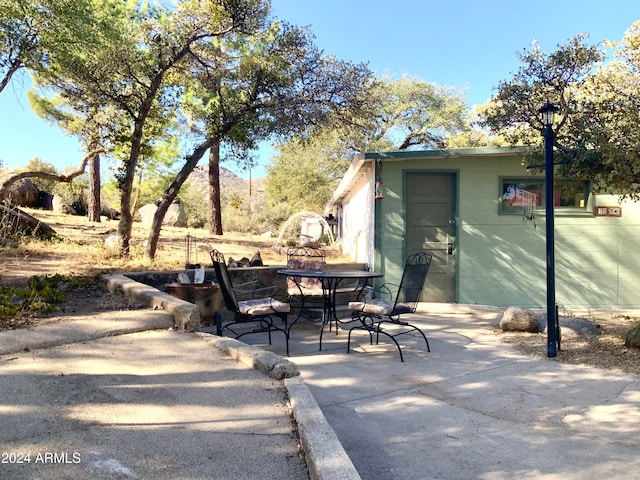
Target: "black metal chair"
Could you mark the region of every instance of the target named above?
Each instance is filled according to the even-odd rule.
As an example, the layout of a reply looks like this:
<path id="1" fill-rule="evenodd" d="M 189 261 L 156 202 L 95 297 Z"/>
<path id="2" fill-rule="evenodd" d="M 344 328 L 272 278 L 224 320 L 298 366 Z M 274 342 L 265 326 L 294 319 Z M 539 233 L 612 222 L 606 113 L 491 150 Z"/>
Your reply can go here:
<path id="1" fill-rule="evenodd" d="M 270 332 L 277 331 L 284 333 L 286 344 L 286 353 L 289 357 L 289 341 L 288 314 L 291 309 L 290 304 L 272 297 L 280 290 L 276 287 L 254 288 L 259 282 L 252 282 L 240 285 L 234 289 L 223 254 L 214 249 L 210 254 L 223 297 L 226 308 L 234 314 L 234 321 L 223 324 L 220 331 L 228 330 L 238 339 L 247 334 L 262 333 L 267 333 L 270 346 L 272 342 Z M 237 324 L 256 323 L 255 328 L 241 332 L 234 328 Z M 279 326 L 274 323 L 274 317 L 280 320 L 284 326 Z M 245 300 L 238 300 L 237 294 L 249 298 Z"/>
<path id="2" fill-rule="evenodd" d="M 349 330 L 347 352 L 350 352 L 351 333 L 356 330 L 364 330 L 368 332 L 370 337 L 370 343 L 373 344 L 373 333 L 376 337 L 376 344 L 379 343 L 380 334 L 385 335 L 393 341 L 398 349 L 401 361 L 404 362 L 402 351 L 396 337 L 409 333 L 416 332 L 424 338 L 429 352 L 430 348 L 428 340 L 424 333 L 416 326 L 400 320 L 402 315 L 415 312 L 422 292 L 431 262 L 432 256 L 424 252 L 419 252 L 408 257 L 406 261 L 402 277 L 399 285 L 388 282 L 384 284 L 376 291 L 378 295 L 385 294 L 390 298 L 388 300 L 377 298 L 349 303 L 349 309 L 353 311 L 352 316 L 355 320 L 359 320 L 360 324 Z M 393 299 L 392 291 L 396 291 L 395 299 Z"/>
<path id="3" fill-rule="evenodd" d="M 323 287 L 321 281 L 313 278 L 291 277 L 287 277 L 287 301 L 291 304 L 293 309 L 298 311 L 298 319 L 306 309 L 313 308 L 321 311 L 323 306 Z M 326 261 L 326 255 L 323 249 L 306 246 L 291 248 L 287 250 L 287 268 L 294 270 L 326 270 L 327 266 Z M 309 312 L 304 316 L 310 316 Z"/>

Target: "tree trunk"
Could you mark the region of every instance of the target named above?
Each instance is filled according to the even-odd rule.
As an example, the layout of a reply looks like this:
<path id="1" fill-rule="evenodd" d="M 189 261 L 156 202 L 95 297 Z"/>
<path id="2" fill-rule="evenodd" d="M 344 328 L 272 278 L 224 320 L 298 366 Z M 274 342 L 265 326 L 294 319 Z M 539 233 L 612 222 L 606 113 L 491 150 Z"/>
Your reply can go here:
<path id="1" fill-rule="evenodd" d="M 135 212 L 138 211 L 141 192 L 141 187 L 143 175 L 143 170 L 144 169 L 140 168 L 138 169 L 139 173 L 137 179 L 137 183 L 135 195 L 131 210 L 132 217 L 133 216 L 135 216 Z"/>
<path id="2" fill-rule="evenodd" d="M 125 162 L 125 173 L 120 183 L 121 195 L 121 200 L 120 204 L 121 214 L 120 220 L 118 224 L 118 234 L 120 245 L 120 257 L 129 256 L 133 217 L 131 210 L 131 199 L 137 163 L 140 155 L 142 140 L 143 120 L 138 119 L 135 124 L 133 134 L 131 140 L 131 148 L 129 157 Z"/>
<path id="3" fill-rule="evenodd" d="M 221 212 L 220 189 L 220 141 L 219 137 L 215 137 L 210 150 L 209 159 L 209 172 L 208 176 L 209 184 L 209 204 L 210 210 L 209 221 L 210 233 L 217 235 L 223 235 Z"/>
<path id="4" fill-rule="evenodd" d="M 99 154 L 95 154 L 91 159 L 89 165 L 89 181 L 88 204 L 88 221 L 93 222 L 100 223 L 101 206 L 101 202 L 100 198 L 101 192 L 100 163 L 100 158 Z"/>
<path id="5" fill-rule="evenodd" d="M 180 188 L 194 169 L 199 161 L 204 155 L 207 149 L 209 149 L 212 143 L 212 139 L 208 139 L 196 147 L 191 155 L 186 158 L 186 163 L 166 190 L 155 214 L 153 219 L 151 228 L 145 249 L 145 255 L 147 258 L 154 259 L 164 217 L 169 207 L 179 192 Z"/>

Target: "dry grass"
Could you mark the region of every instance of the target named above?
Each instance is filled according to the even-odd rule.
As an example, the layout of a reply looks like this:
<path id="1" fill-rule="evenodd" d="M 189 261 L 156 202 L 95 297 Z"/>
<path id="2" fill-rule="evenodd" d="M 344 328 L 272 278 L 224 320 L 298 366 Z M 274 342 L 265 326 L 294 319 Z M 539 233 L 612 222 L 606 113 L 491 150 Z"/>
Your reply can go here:
<path id="1" fill-rule="evenodd" d="M 133 244 L 130 257 L 125 259 L 119 257 L 116 251 L 105 246 L 104 239 L 117 233 L 117 221 L 107 221 L 100 223 L 90 223 L 86 218 L 60 214 L 48 211 L 24 209 L 28 213 L 54 228 L 62 240 L 47 242 L 26 237 L 17 249 L 0 248 L 0 281 L 6 284 L 24 283 L 30 275 L 49 275 L 57 273 L 70 275 L 91 276 L 99 273 L 117 271 L 172 270 L 184 268 L 186 263 L 185 239 L 187 235 L 194 237 L 196 243 L 204 243 L 234 258 L 250 257 L 259 249 L 265 263 L 276 264 L 286 264 L 285 255 L 274 253 L 270 248 L 274 239 L 232 233 L 219 236 L 212 235 L 206 230 L 169 227 L 163 227 L 154 261 L 145 258 L 143 245 L 148 236 L 150 226 L 134 223 L 132 234 Z M 211 264 L 207 253 L 193 248 L 190 263 L 200 263 L 204 266 Z"/>

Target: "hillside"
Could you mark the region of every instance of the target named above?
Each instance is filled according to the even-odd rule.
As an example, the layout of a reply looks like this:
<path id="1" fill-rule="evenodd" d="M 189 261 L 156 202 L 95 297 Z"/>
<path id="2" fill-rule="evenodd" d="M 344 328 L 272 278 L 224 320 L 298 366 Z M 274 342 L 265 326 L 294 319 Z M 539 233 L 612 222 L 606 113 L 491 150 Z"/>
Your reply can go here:
<path id="1" fill-rule="evenodd" d="M 222 199 L 229 198 L 234 193 L 242 197 L 246 202 L 250 198 L 252 203 L 263 203 L 265 199 L 264 184 L 264 178 L 247 180 L 241 178 L 229 170 L 221 166 L 220 169 L 220 183 Z M 189 178 L 192 185 L 205 197 L 208 191 L 208 166 L 198 166 L 191 174 Z"/>

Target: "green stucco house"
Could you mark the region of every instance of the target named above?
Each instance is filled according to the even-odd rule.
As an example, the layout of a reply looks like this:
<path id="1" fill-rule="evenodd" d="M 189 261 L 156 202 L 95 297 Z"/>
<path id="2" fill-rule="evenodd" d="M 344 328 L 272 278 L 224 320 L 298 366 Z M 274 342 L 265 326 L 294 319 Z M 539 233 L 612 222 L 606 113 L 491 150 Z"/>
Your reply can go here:
<path id="1" fill-rule="evenodd" d="M 423 301 L 463 303 L 502 306 L 514 305 L 543 308 L 546 304 L 546 258 L 544 172 L 526 169 L 523 163 L 525 148 L 486 147 L 480 148 L 402 152 L 366 153 L 356 157 L 331 199 L 326 213 L 332 213 L 338 221 L 337 236 L 344 254 L 383 273 L 385 281 L 398 282 L 406 256 L 418 250 L 426 250 L 434 256 L 423 295 Z M 590 180 L 556 178 L 554 189 L 556 301 L 561 308 L 640 308 L 640 203 L 621 201 L 619 196 L 594 192 Z"/>

